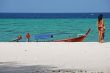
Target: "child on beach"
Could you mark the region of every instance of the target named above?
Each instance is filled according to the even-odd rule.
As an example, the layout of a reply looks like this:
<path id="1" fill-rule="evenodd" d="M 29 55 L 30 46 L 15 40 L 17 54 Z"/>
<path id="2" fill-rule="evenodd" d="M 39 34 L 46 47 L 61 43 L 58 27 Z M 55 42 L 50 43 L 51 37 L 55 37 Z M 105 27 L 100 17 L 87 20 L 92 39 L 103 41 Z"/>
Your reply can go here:
<path id="1" fill-rule="evenodd" d="M 22 38 L 22 35 L 18 35 L 17 39 L 13 41 L 19 42 Z"/>
<path id="2" fill-rule="evenodd" d="M 31 41 L 30 40 L 30 34 L 28 33 L 27 32 L 26 37 L 27 42 Z"/>

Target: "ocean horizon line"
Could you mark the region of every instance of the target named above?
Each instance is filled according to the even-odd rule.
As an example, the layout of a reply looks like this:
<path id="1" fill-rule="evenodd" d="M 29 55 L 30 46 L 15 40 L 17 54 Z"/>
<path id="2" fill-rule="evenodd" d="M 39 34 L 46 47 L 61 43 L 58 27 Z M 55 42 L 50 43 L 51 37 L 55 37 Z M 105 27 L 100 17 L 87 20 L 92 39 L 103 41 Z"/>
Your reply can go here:
<path id="1" fill-rule="evenodd" d="M 110 13 L 110 12 L 0 12 L 1 13 L 53 13 L 51 14 L 56 13 Z"/>
<path id="2" fill-rule="evenodd" d="M 110 13 L 0 13 L 0 18 L 96 18 L 99 16 L 97 15 L 103 14 L 104 18 L 110 18 Z"/>

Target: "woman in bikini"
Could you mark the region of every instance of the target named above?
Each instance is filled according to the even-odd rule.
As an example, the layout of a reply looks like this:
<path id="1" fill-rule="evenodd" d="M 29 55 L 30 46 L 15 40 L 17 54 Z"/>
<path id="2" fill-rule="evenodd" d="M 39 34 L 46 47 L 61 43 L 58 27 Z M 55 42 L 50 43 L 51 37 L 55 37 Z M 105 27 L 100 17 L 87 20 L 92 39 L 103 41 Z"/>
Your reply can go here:
<path id="1" fill-rule="evenodd" d="M 98 41 L 101 43 L 105 42 L 103 41 L 104 37 L 104 24 L 103 15 L 102 14 L 98 16 L 97 26 L 98 28 Z"/>

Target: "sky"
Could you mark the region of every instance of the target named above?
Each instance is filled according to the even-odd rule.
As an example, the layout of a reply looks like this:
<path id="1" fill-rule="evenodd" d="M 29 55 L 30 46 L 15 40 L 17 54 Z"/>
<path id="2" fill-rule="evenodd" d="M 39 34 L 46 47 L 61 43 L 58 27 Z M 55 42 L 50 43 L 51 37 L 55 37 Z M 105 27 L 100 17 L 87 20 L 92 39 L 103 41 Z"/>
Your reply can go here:
<path id="1" fill-rule="evenodd" d="M 10 12 L 14 13 L 18 12 L 16 13 L 74 13 L 89 12 L 110 12 L 110 7 L 109 9 L 110 5 L 110 0 L 0 0 L 0 12 L 6 12 L 10 13 Z"/>

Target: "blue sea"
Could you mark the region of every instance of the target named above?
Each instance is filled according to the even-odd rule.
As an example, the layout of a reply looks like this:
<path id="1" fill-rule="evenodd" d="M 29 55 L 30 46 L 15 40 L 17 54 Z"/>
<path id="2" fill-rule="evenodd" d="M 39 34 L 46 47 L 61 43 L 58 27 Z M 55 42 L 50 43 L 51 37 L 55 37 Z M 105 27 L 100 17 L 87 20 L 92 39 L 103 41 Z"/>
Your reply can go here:
<path id="1" fill-rule="evenodd" d="M 97 18 L 99 14 L 103 14 L 104 16 L 104 21 L 106 29 L 105 32 L 105 39 L 104 37 L 105 42 L 109 42 L 110 40 L 110 13 L 0 13 L 0 42 L 9 42 L 16 39 L 18 35 L 22 35 L 22 40 L 19 41 L 23 42 L 27 41 L 26 40 L 25 36 L 27 32 L 29 32 L 31 36 L 30 41 L 32 42 L 36 41 L 35 36 L 36 35 L 48 34 L 52 34 L 53 36 L 53 38 L 41 39 L 39 39 L 37 40 L 44 41 L 59 40 L 67 38 L 76 37 L 80 34 L 84 34 L 89 28 L 91 28 L 91 32 L 89 34 L 84 40 L 84 42 L 96 42 L 98 39 L 98 34 L 96 24 Z"/>

